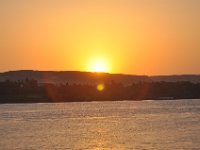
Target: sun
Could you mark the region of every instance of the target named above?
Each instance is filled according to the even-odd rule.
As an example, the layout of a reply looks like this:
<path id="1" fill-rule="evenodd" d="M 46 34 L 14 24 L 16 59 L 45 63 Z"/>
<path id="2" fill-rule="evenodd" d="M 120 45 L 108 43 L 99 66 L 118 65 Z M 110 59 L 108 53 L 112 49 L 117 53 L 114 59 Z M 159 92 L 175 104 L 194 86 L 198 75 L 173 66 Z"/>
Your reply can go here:
<path id="1" fill-rule="evenodd" d="M 96 72 L 107 72 L 108 70 L 105 65 L 106 64 L 99 63 L 95 63 L 97 64 L 93 64 L 91 71 Z"/>
<path id="2" fill-rule="evenodd" d="M 89 63 L 88 67 L 88 71 L 93 72 L 109 72 L 110 71 L 109 67 L 108 62 L 105 58 L 99 58 L 97 59 L 93 58 Z"/>

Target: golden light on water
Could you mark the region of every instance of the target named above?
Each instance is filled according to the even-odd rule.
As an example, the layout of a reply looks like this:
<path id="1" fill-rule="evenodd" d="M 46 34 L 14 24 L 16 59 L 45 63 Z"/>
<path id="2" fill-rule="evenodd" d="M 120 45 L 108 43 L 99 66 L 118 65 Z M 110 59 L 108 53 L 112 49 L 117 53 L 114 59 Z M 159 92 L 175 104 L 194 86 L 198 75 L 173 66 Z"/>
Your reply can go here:
<path id="1" fill-rule="evenodd" d="M 104 84 L 98 84 L 96 87 L 98 91 L 103 91 L 105 88 Z"/>

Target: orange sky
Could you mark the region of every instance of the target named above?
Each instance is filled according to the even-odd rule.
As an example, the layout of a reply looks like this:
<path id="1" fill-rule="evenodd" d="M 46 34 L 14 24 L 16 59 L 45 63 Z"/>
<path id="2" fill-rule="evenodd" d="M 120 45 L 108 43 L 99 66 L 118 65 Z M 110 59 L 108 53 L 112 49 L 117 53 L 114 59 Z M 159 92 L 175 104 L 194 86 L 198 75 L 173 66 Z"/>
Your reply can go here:
<path id="1" fill-rule="evenodd" d="M 110 73 L 143 74 L 149 75 L 170 74 L 200 74 L 200 0 L 0 0 L 0 71 L 28 69 L 39 70 L 71 70 L 90 71 L 89 68 L 95 61 L 100 59 L 105 61 Z"/>

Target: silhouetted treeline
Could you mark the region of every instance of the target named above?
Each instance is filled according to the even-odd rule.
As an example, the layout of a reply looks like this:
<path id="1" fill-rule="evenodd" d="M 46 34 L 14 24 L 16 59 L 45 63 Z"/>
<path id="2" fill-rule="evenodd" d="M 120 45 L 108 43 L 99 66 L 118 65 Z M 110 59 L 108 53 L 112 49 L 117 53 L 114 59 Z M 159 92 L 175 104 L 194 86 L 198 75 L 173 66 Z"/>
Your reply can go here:
<path id="1" fill-rule="evenodd" d="M 118 100 L 141 100 L 152 99 L 156 100 L 165 99 L 200 99 L 200 83 L 182 82 L 144 82 L 134 83 L 129 86 L 124 86 L 123 84 L 114 82 L 104 83 L 104 90 L 98 91 L 95 84 L 94 85 L 80 84 L 69 84 L 67 83 L 58 85 L 54 84 L 46 83 L 40 84 L 35 80 L 26 79 L 25 81 L 10 81 L 8 80 L 4 82 L 0 82 L 0 103 L 22 103 L 45 102 L 62 102 L 85 101 L 94 101 L 109 100 L 113 101 Z"/>

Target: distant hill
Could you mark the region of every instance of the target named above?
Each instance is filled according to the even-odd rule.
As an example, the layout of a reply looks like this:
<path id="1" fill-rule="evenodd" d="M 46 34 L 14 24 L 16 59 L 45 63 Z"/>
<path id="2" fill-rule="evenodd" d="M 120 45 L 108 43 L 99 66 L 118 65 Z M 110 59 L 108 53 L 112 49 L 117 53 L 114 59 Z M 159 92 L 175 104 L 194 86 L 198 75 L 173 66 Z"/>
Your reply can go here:
<path id="1" fill-rule="evenodd" d="M 152 81 L 159 82 L 159 81 L 172 82 L 184 81 L 188 81 L 194 83 L 200 83 L 200 75 L 170 75 L 166 76 L 152 76 L 150 77 Z"/>
<path id="2" fill-rule="evenodd" d="M 172 82 L 183 81 L 187 81 L 195 83 L 199 83 L 200 81 L 200 75 L 182 75 L 162 76 L 153 76 L 133 75 L 119 74 L 99 73 L 84 72 L 74 71 L 39 71 L 25 70 L 21 70 L 19 71 L 11 71 L 3 73 L 0 73 L 0 81 L 10 80 L 13 81 L 29 79 L 34 79 L 38 81 L 40 83 L 53 83 L 57 84 L 62 83 L 67 83 L 71 84 L 75 83 L 86 84 L 95 84 L 101 82 L 113 82 L 122 83 L 126 85 L 129 85 L 133 83 L 142 82 L 149 82 L 156 81 L 154 82 L 161 81 Z"/>
<path id="3" fill-rule="evenodd" d="M 67 83 L 71 84 L 75 83 L 86 84 L 93 84 L 101 82 L 114 82 L 126 84 L 130 84 L 138 82 L 146 81 L 150 81 L 150 80 L 148 76 L 128 75 L 119 74 L 99 73 L 84 72 L 74 71 L 38 71 L 26 70 L 22 70 L 20 71 L 11 71 L 3 73 L 0 73 L 0 81 L 10 80 L 13 81 L 29 79 L 34 79 L 38 81 L 40 83 L 53 83 L 57 84 L 62 83 Z"/>

